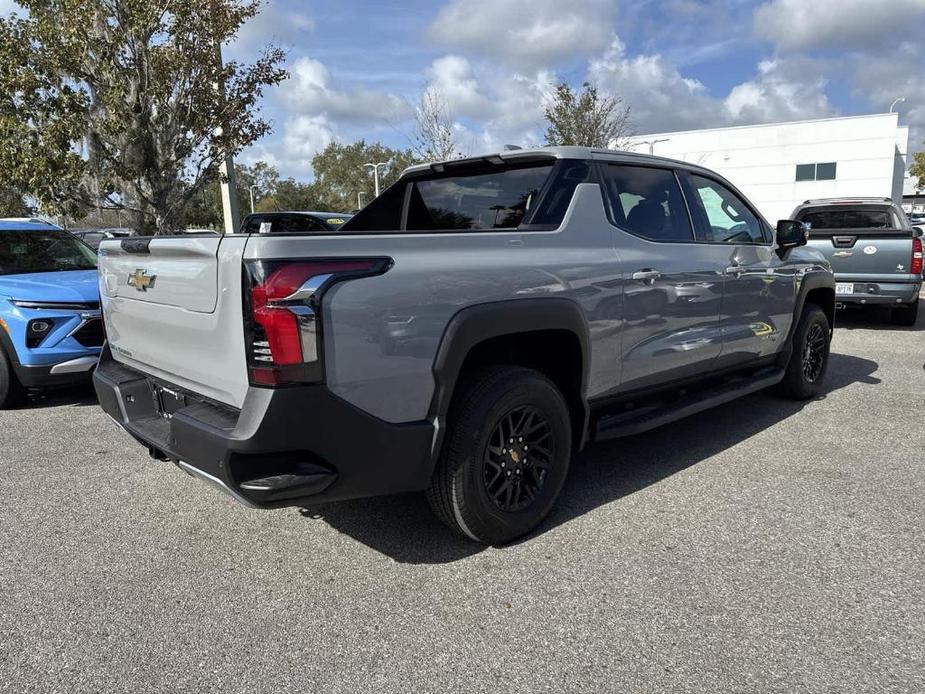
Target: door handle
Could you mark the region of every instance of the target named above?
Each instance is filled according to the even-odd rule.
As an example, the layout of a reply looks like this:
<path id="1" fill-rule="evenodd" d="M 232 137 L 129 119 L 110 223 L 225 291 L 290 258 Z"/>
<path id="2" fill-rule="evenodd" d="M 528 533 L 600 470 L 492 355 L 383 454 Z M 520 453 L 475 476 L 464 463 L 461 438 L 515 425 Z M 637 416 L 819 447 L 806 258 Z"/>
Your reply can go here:
<path id="1" fill-rule="evenodd" d="M 724 271 L 726 275 L 733 275 L 739 277 L 747 271 L 745 267 L 737 265 L 732 266 L 728 267 Z"/>
<path id="2" fill-rule="evenodd" d="M 642 269 L 644 270 L 637 271 L 632 274 L 632 279 L 647 282 L 653 282 L 658 279 L 661 275 L 659 271 L 651 269 Z"/>

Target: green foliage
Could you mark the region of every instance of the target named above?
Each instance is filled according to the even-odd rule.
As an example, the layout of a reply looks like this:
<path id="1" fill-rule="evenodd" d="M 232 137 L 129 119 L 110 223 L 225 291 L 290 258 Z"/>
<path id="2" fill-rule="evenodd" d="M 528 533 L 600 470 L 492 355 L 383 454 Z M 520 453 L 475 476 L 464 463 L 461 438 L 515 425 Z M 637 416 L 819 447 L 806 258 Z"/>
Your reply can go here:
<path id="1" fill-rule="evenodd" d="M 218 163 L 271 131 L 268 123 L 259 117 L 258 106 L 264 87 L 281 82 L 287 75 L 279 66 L 284 58 L 282 50 L 269 46 L 254 64 L 220 63 L 216 47 L 231 40 L 243 24 L 259 12 L 260 0 L 166 0 L 160 4 L 144 0 L 19 0 L 28 13 L 27 19 L 0 18 L 0 184 L 24 190 L 50 211 L 77 214 L 99 205 L 132 211 L 136 226 L 145 231 L 167 232 L 180 224 L 186 205 L 216 174 Z"/>
<path id="2" fill-rule="evenodd" d="M 630 132 L 629 107 L 624 105 L 620 97 L 601 95 L 597 87 L 585 82 L 580 93 L 576 93 L 569 85 L 562 83 L 558 85 L 551 101 L 544 110 L 548 126 L 546 137 L 547 144 L 555 146 L 568 145 L 601 148 L 622 148 Z"/>
<path id="3" fill-rule="evenodd" d="M 375 193 L 373 176 L 370 169 L 364 168 L 366 163 L 388 162 L 388 167 L 379 169 L 381 191 L 395 182 L 403 170 L 418 161 L 410 150 L 393 150 L 379 143 L 368 144 L 363 140 L 351 144 L 331 143 L 311 160 L 315 178 L 313 186 L 317 195 L 315 199 L 317 209 L 335 212 L 345 212 L 357 208 L 358 192 L 364 205 L 372 200 Z"/>
<path id="4" fill-rule="evenodd" d="M 0 190 L 0 217 L 25 217 L 32 216 L 35 212 L 34 208 L 27 203 L 23 195 L 19 192 L 11 188 L 3 187 Z"/>
<path id="5" fill-rule="evenodd" d="M 918 182 L 916 186 L 916 191 L 921 191 L 925 190 L 925 152 L 918 152 L 913 155 L 913 165 L 909 168 L 910 175 L 917 178 Z"/>

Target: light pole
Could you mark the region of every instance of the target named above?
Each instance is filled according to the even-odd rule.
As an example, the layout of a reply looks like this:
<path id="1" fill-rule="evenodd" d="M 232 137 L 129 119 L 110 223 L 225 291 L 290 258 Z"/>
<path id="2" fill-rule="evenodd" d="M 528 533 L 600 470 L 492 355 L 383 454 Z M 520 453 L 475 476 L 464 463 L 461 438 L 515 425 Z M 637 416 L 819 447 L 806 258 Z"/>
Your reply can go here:
<path id="1" fill-rule="evenodd" d="M 375 196 L 378 197 L 380 193 L 379 173 L 379 167 L 388 167 L 388 162 L 382 162 L 378 163 L 368 163 L 364 164 L 364 168 L 372 168 L 374 176 Z"/>
<path id="2" fill-rule="evenodd" d="M 250 201 L 250 210 L 252 215 L 255 210 L 255 201 L 254 192 L 257 187 L 258 189 L 258 184 L 254 184 L 249 187 Z"/>
<path id="3" fill-rule="evenodd" d="M 648 145 L 649 149 L 649 154 L 654 156 L 654 146 L 659 143 L 666 142 L 670 140 L 670 138 L 663 138 L 659 139 L 650 140 L 642 141 L 638 141 L 637 144 Z"/>
<path id="4" fill-rule="evenodd" d="M 897 103 L 904 102 L 906 98 L 902 97 L 899 97 L 892 102 L 889 112 L 892 113 L 894 112 L 894 107 L 895 107 Z"/>

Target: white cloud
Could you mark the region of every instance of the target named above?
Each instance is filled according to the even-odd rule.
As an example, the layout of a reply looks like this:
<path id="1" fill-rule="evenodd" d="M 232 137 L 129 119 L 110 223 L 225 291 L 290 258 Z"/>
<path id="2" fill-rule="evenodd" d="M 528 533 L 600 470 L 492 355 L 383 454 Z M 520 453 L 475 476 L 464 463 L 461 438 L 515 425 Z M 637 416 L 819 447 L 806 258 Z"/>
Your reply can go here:
<path id="1" fill-rule="evenodd" d="M 313 116 L 302 115 L 291 118 L 286 121 L 282 140 L 282 148 L 272 155 L 279 163 L 284 170 L 292 169 L 304 171 L 311 171 L 311 159 L 335 139 L 334 128 L 326 117 L 319 115 Z"/>
<path id="2" fill-rule="evenodd" d="M 778 59 L 759 62 L 757 78 L 735 86 L 724 101 L 726 113 L 733 122 L 747 123 L 797 120 L 824 117 L 834 113 L 825 93 L 826 82 L 821 63 L 806 58 Z"/>
<path id="3" fill-rule="evenodd" d="M 893 42 L 898 35 L 925 17 L 925 0 L 772 0 L 757 8 L 754 17 L 755 32 L 760 36 L 770 40 L 783 50 L 802 50 L 831 47 L 849 51 Z"/>
<path id="4" fill-rule="evenodd" d="M 228 49 L 228 54 L 232 57 L 240 57 L 244 59 L 253 59 L 254 55 L 268 44 L 287 46 L 297 45 L 304 42 L 307 35 L 314 30 L 314 20 L 306 13 L 282 9 L 278 3 L 266 3 L 258 14 L 242 26 L 236 39 Z"/>
<path id="5" fill-rule="evenodd" d="M 331 87 L 331 76 L 327 67 L 320 62 L 309 58 L 301 58 L 291 66 L 289 79 L 282 89 L 282 96 L 290 107 L 303 114 L 323 114 L 333 119 L 369 121 L 390 121 L 407 117 L 410 112 L 410 106 L 400 97 L 364 88 L 338 90 Z"/>
<path id="6" fill-rule="evenodd" d="M 427 87 L 432 88 L 445 99 L 448 113 L 453 120 L 459 148 L 466 154 L 475 154 L 499 149 L 505 144 L 533 145 L 541 142 L 540 131 L 543 125 L 542 103 L 554 86 L 556 79 L 553 73 L 542 70 L 529 74 L 510 72 L 495 64 L 481 63 L 476 66 L 464 57 L 452 55 L 436 59 L 426 73 L 429 79 Z"/>
<path id="7" fill-rule="evenodd" d="M 807 59 L 780 59 L 761 62 L 754 78 L 733 87 L 725 98 L 714 97 L 700 81 L 684 76 L 674 64 L 659 54 L 628 57 L 623 44 L 616 38 L 610 49 L 602 58 L 590 61 L 589 78 L 607 92 L 621 96 L 631 108 L 631 123 L 639 133 L 659 132 L 819 117 L 831 114 L 832 110 L 825 95 L 826 82 L 821 76 L 821 63 Z"/>
<path id="8" fill-rule="evenodd" d="M 631 108 L 631 122 L 636 130 L 643 133 L 670 130 L 690 129 L 715 125 L 724 119 L 721 104 L 709 95 L 706 88 L 701 82 L 683 76 L 676 66 L 659 54 L 627 57 L 624 45 L 615 38 L 610 48 L 603 57 L 590 61 L 588 77 L 604 91 L 621 96 Z"/>
<path id="9" fill-rule="evenodd" d="M 554 0 L 451 0 L 438 14 L 428 30 L 428 37 L 440 46 L 500 58 L 520 67 L 535 69 L 548 66 L 566 58 L 591 55 L 605 48 L 609 41 L 616 14 L 616 0 L 582 0 L 570 3 Z"/>
<path id="10" fill-rule="evenodd" d="M 896 109 L 901 115 L 901 123 L 910 125 L 909 152 L 922 151 L 925 146 L 925 83 L 921 76 L 921 67 L 925 62 L 925 47 L 922 43 L 909 41 L 902 44 L 886 55 L 868 55 L 857 58 L 856 83 L 858 92 L 864 95 L 877 110 L 885 112 L 896 98 L 903 97 L 905 101 L 897 104 Z"/>

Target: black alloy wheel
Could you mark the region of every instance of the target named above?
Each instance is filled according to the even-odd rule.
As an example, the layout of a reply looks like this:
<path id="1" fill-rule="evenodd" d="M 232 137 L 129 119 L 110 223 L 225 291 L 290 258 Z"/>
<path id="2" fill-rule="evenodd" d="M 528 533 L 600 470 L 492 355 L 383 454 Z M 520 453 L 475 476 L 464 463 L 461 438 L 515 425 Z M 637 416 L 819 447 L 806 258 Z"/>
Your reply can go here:
<path id="1" fill-rule="evenodd" d="M 804 376 L 809 383 L 814 383 L 821 377 L 826 361 L 828 339 L 824 327 L 818 323 L 813 323 L 807 332 L 803 349 L 802 366 Z"/>
<path id="2" fill-rule="evenodd" d="M 486 491 L 497 508 L 505 512 L 516 512 L 528 506 L 536 497 L 547 480 L 552 463 L 550 447 L 552 428 L 547 418 L 536 407 L 524 406 L 510 411 L 497 422 L 491 435 L 483 459 L 483 479 Z"/>

